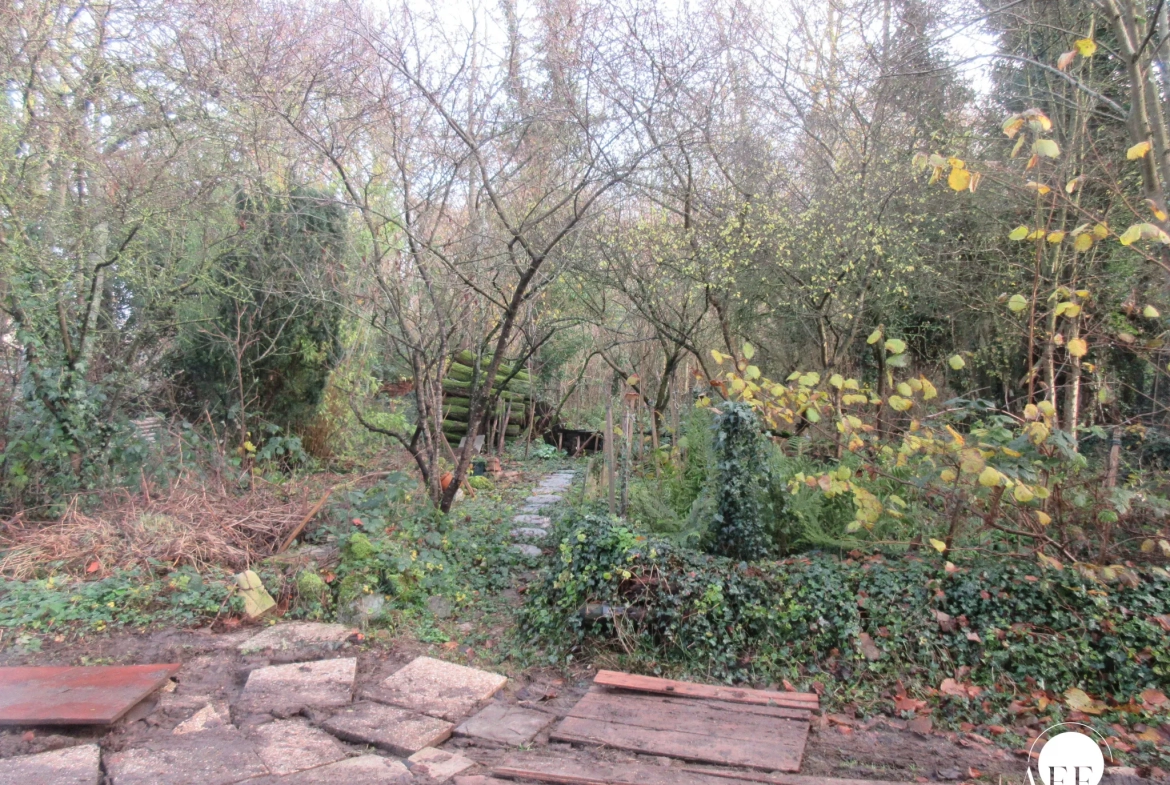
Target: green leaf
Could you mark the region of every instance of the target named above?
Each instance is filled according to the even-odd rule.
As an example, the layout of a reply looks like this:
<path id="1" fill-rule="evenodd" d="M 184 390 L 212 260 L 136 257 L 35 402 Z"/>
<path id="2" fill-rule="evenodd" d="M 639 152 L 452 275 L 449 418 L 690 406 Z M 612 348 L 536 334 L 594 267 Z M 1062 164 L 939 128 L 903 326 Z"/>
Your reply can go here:
<path id="1" fill-rule="evenodd" d="M 881 328 L 877 328 L 868 336 L 867 340 L 867 344 L 872 345 L 882 338 L 882 332 Z"/>
<path id="2" fill-rule="evenodd" d="M 899 339 L 893 338 L 886 341 L 884 345 L 886 350 L 893 354 L 901 354 L 905 352 L 907 348 L 905 342 Z"/>
<path id="3" fill-rule="evenodd" d="M 742 348 L 742 352 L 745 359 L 750 360 L 755 356 L 755 349 L 753 345 L 749 342 L 745 342 Z"/>
<path id="4" fill-rule="evenodd" d="M 965 361 L 961 356 L 956 354 L 950 357 L 948 361 L 949 366 L 955 371 L 962 370 L 965 366 Z"/>
<path id="5" fill-rule="evenodd" d="M 1038 139 L 1033 144 L 1032 149 L 1035 154 L 1055 159 L 1059 157 L 1060 153 L 1060 148 L 1056 142 L 1050 139 Z"/>
<path id="6" fill-rule="evenodd" d="M 1020 241 L 1025 239 L 1028 235 L 1030 231 L 1027 226 L 1021 225 L 1014 229 L 1008 236 L 1009 239 L 1015 241 Z"/>
<path id="7" fill-rule="evenodd" d="M 1008 301 L 1008 308 L 1013 312 L 1020 312 L 1028 308 L 1028 301 L 1022 294 L 1014 294 Z"/>

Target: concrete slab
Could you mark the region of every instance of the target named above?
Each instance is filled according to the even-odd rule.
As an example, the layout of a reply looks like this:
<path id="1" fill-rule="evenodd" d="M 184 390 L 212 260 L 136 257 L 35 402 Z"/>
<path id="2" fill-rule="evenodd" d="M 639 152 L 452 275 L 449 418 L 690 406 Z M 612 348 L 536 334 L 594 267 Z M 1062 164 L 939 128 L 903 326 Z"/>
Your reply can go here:
<path id="1" fill-rule="evenodd" d="M 260 759 L 253 744 L 233 727 L 179 735 L 169 735 L 147 740 L 142 745 L 104 756 L 110 785 L 232 785 L 248 778 L 268 774 L 268 770 Z"/>
<path id="2" fill-rule="evenodd" d="M 237 709 L 252 713 L 269 712 L 276 716 L 288 717 L 306 708 L 329 708 L 347 705 L 351 702 L 356 669 L 356 657 L 263 667 L 251 672 L 237 703 Z"/>
<path id="3" fill-rule="evenodd" d="M 507 678 L 501 675 L 427 657 L 418 657 L 406 666 L 394 673 L 368 694 L 370 698 L 447 720 L 456 721 L 468 715 L 482 702 L 490 698 L 506 684 Z"/>
<path id="4" fill-rule="evenodd" d="M 189 718 L 181 723 L 173 729 L 172 733 L 179 735 L 226 727 L 231 725 L 230 711 L 225 703 L 208 703 Z"/>
<path id="5" fill-rule="evenodd" d="M 318 648 L 328 650 L 335 650 L 345 644 L 351 636 L 359 631 L 354 628 L 340 624 L 330 624 L 307 622 L 292 622 L 271 626 L 236 647 L 245 655 L 268 650 L 279 651 Z"/>
<path id="6" fill-rule="evenodd" d="M 512 550 L 517 551 L 526 556 L 535 557 L 542 555 L 542 550 L 537 546 L 526 544 L 513 544 Z"/>
<path id="7" fill-rule="evenodd" d="M 542 528 L 530 527 L 522 527 L 511 530 L 511 536 L 514 538 L 540 539 L 548 536 L 548 531 Z"/>
<path id="8" fill-rule="evenodd" d="M 426 748 L 416 753 L 408 758 L 407 765 L 414 776 L 427 777 L 436 782 L 443 782 L 459 774 L 476 765 L 474 761 L 453 752 L 444 751 L 433 748 Z"/>
<path id="9" fill-rule="evenodd" d="M 513 517 L 513 522 L 524 525 L 533 526 L 544 528 L 551 525 L 551 519 L 547 516 L 531 514 L 520 514 Z"/>
<path id="10" fill-rule="evenodd" d="M 71 747 L 37 754 L 4 759 L 0 759 L 0 785 L 99 785 L 102 775 L 100 767 L 100 747 L 94 744 Z"/>
<path id="11" fill-rule="evenodd" d="M 554 494 L 540 494 L 527 497 L 525 500 L 526 504 L 537 506 L 545 506 L 554 504 L 562 500 L 562 496 Z"/>
<path id="12" fill-rule="evenodd" d="M 248 737 L 255 745 L 260 759 L 273 775 L 283 775 L 327 765 L 345 759 L 349 752 L 332 736 L 302 719 L 276 721 L 257 726 L 248 733 Z"/>
<path id="13" fill-rule="evenodd" d="M 497 703 L 492 703 L 457 727 L 455 734 L 500 744 L 518 746 L 528 743 L 541 731 L 555 721 L 555 716 L 534 710 Z"/>
<path id="14" fill-rule="evenodd" d="M 344 740 L 356 743 L 372 745 L 399 755 L 409 755 L 429 746 L 440 744 L 451 736 L 454 727 L 452 723 L 403 708 L 368 701 L 364 701 L 340 710 L 322 724 L 325 730 Z"/>
<path id="15" fill-rule="evenodd" d="M 250 780 L 241 785 L 407 785 L 413 778 L 409 770 L 401 761 L 371 754 L 354 757 L 325 766 L 279 777 L 263 778 L 259 780 Z"/>

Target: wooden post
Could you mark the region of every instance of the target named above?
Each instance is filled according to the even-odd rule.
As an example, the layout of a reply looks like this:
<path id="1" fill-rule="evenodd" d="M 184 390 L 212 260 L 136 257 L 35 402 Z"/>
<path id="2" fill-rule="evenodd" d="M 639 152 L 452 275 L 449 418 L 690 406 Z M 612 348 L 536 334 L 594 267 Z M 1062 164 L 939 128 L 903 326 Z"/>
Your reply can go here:
<path id="1" fill-rule="evenodd" d="M 604 443 L 605 464 L 609 511 L 610 515 L 616 514 L 615 491 L 615 484 L 614 425 L 612 404 L 614 399 L 612 394 L 606 399 L 606 413 Z"/>
<path id="2" fill-rule="evenodd" d="M 633 407 L 627 404 L 624 415 L 623 424 L 624 437 L 623 456 L 621 471 L 621 495 L 620 514 L 623 518 L 628 514 L 629 488 L 633 423 Z"/>

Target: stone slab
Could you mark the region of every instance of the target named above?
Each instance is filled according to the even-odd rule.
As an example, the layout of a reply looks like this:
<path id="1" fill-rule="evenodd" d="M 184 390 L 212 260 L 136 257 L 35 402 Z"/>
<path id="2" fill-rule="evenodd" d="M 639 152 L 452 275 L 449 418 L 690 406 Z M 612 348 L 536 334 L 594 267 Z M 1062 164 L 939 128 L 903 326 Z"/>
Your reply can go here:
<path id="1" fill-rule="evenodd" d="M 257 726 L 249 732 L 248 737 L 255 745 L 260 759 L 273 775 L 284 775 L 337 762 L 346 758 L 349 752 L 332 736 L 302 719 L 276 721 Z"/>
<path id="2" fill-rule="evenodd" d="M 454 728 L 452 723 L 406 709 L 370 701 L 364 701 L 340 710 L 323 723 L 323 728 L 343 740 L 363 744 L 369 744 L 399 755 L 409 755 L 427 747 L 440 744 L 451 736 Z"/>
<path id="3" fill-rule="evenodd" d="M 539 556 L 543 553 L 540 548 L 536 546 L 527 544 L 513 544 L 512 550 L 519 552 L 526 556 L 533 557 Z"/>
<path id="4" fill-rule="evenodd" d="M 221 703 L 208 703 L 189 718 L 178 725 L 173 729 L 172 734 L 180 735 L 226 727 L 231 725 L 230 711 L 226 705 Z"/>
<path id="5" fill-rule="evenodd" d="M 427 777 L 436 782 L 443 782 L 459 774 L 476 765 L 474 761 L 455 753 L 428 747 L 416 753 L 408 758 L 407 765 L 414 776 Z"/>
<path id="6" fill-rule="evenodd" d="M 105 762 L 110 785 L 231 785 L 248 778 L 269 774 L 253 745 L 238 731 L 232 728 L 177 735 L 169 735 L 148 740 L 140 746 L 105 755 Z"/>
<path id="7" fill-rule="evenodd" d="M 527 743 L 555 720 L 555 716 L 517 706 L 511 706 L 499 703 L 492 703 L 457 727 L 455 733 L 459 735 L 506 745 L 519 746 Z"/>
<path id="8" fill-rule="evenodd" d="M 315 648 L 334 650 L 344 645 L 357 630 L 346 625 L 305 622 L 293 622 L 274 625 L 257 634 L 237 646 L 238 650 L 245 655 L 268 650 L 279 651 Z"/>
<path id="9" fill-rule="evenodd" d="M 548 516 L 529 514 L 520 514 L 513 517 L 513 522 L 524 525 L 535 526 L 543 528 L 551 525 L 551 520 Z"/>
<path id="10" fill-rule="evenodd" d="M 554 494 L 540 494 L 527 497 L 525 501 L 527 505 L 544 506 L 554 504 L 562 500 L 562 496 Z"/>
<path id="11" fill-rule="evenodd" d="M 4 759 L 0 759 L 0 785 L 99 785 L 102 777 L 100 766 L 100 747 L 95 744 L 87 744 L 37 754 Z"/>
<path id="12" fill-rule="evenodd" d="M 290 775 L 265 777 L 247 780 L 240 785 L 407 785 L 413 779 L 407 767 L 400 761 L 371 754 L 351 758 L 317 768 L 301 771 Z"/>
<path id="13" fill-rule="evenodd" d="M 512 538 L 519 538 L 540 539 L 549 535 L 545 529 L 533 527 L 519 527 L 511 531 Z"/>
<path id="14" fill-rule="evenodd" d="M 251 671 L 237 705 L 241 710 L 254 713 L 268 712 L 278 716 L 290 716 L 306 708 L 329 708 L 347 705 L 351 702 L 356 671 L 356 658 L 335 659 L 264 667 Z"/>
<path id="15" fill-rule="evenodd" d="M 368 695 L 373 699 L 451 721 L 456 721 L 470 714 L 480 703 L 489 699 L 506 684 L 507 678 L 501 675 L 428 657 L 419 657 L 386 679 Z"/>

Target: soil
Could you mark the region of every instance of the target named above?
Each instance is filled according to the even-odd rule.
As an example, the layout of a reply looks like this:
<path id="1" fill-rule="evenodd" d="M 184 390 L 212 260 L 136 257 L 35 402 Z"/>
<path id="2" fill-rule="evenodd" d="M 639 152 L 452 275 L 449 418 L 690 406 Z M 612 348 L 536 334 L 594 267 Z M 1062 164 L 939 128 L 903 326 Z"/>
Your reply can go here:
<path id="1" fill-rule="evenodd" d="M 39 653 L 0 651 L 0 665 L 62 665 L 182 662 L 184 666 L 173 685 L 132 709 L 128 716 L 109 728 L 13 728 L 0 730 L 0 758 L 36 753 L 96 741 L 108 750 L 119 750 L 148 738 L 165 735 L 205 704 L 208 698 L 233 704 L 252 669 L 271 664 L 356 655 L 358 662 L 357 689 L 380 681 L 422 653 L 452 659 L 453 651 L 436 651 L 411 639 L 350 644 L 323 654 L 320 649 L 249 655 L 240 654 L 236 647 L 258 630 L 248 628 L 222 634 L 204 629 L 187 631 L 171 630 L 144 634 L 122 633 L 90 638 L 81 643 L 50 643 Z M 996 780 L 1003 774 L 1014 780 L 1024 769 L 1023 759 L 993 745 L 952 733 L 920 732 L 898 727 L 901 721 L 864 722 L 833 715 L 814 718 L 801 774 L 912 781 Z M 535 669 L 507 674 L 511 680 L 496 700 L 530 706 L 562 717 L 588 689 L 592 670 L 584 668 L 572 673 Z M 559 756 L 581 760 L 666 762 L 614 750 L 549 743 L 546 730 L 535 742 Z M 447 743 L 487 767 L 500 761 L 509 751 L 458 738 Z M 232 716 L 242 726 L 271 718 Z"/>

